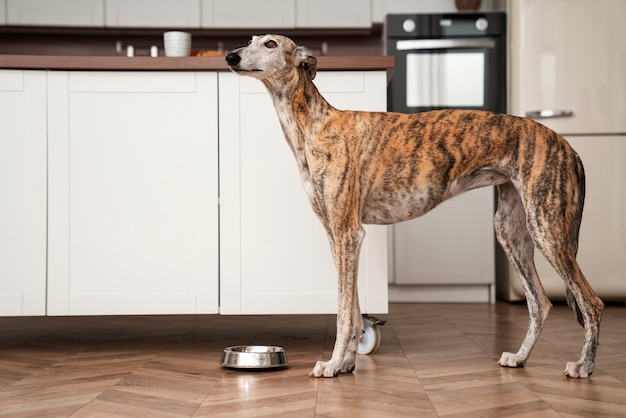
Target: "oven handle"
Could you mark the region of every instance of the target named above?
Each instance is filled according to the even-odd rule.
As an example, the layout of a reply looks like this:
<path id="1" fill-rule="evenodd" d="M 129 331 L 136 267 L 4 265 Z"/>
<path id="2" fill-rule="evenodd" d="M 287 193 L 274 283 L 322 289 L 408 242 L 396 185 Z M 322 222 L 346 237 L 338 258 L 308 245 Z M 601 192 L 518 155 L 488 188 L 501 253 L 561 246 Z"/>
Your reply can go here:
<path id="1" fill-rule="evenodd" d="M 409 40 L 400 40 L 396 42 L 396 49 L 399 51 L 414 50 L 447 49 L 472 48 L 488 48 L 492 49 L 495 48 L 495 41 L 492 39 L 411 39 Z"/>

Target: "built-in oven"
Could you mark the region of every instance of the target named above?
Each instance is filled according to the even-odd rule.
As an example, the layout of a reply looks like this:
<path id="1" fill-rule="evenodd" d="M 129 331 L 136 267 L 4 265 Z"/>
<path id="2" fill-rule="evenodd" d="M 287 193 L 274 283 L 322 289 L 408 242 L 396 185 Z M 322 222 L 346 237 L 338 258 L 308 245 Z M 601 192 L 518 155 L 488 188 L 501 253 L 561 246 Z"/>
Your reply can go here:
<path id="1" fill-rule="evenodd" d="M 501 12 L 484 13 L 430 14 L 392 14 L 387 16 L 385 26 L 386 54 L 395 56 L 396 66 L 388 90 L 388 110 L 409 113 L 446 108 L 479 109 L 506 112 L 506 14 Z"/>

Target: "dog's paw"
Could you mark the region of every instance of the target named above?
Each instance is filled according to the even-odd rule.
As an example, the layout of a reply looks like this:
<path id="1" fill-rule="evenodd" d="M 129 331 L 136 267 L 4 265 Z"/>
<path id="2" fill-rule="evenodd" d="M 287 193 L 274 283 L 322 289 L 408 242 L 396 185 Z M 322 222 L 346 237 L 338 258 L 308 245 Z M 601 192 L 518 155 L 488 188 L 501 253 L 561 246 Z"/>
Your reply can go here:
<path id="1" fill-rule="evenodd" d="M 331 378 L 339 375 L 341 371 L 340 367 L 331 361 L 326 362 L 318 361 L 313 369 L 309 375 L 313 377 L 327 377 Z"/>
<path id="2" fill-rule="evenodd" d="M 341 369 L 341 373 L 352 373 L 355 369 L 356 368 L 354 355 L 350 357 L 352 358 L 347 358 L 343 361 Z"/>
<path id="3" fill-rule="evenodd" d="M 577 362 L 568 362 L 564 371 L 564 376 L 572 378 L 588 378 L 592 374 L 594 366 L 592 365 L 588 366 L 582 365 Z"/>
<path id="4" fill-rule="evenodd" d="M 498 360 L 497 364 L 503 367 L 512 367 L 510 368 L 525 367 L 525 359 L 519 358 L 521 357 L 516 354 L 508 352 L 503 352 L 499 360 Z"/>

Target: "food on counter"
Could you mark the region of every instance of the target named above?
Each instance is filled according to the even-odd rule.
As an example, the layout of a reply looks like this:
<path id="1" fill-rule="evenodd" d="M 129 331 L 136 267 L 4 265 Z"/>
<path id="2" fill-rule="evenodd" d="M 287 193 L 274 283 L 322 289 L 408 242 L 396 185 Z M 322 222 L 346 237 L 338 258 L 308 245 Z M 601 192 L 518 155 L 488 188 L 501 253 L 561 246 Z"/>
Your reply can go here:
<path id="1" fill-rule="evenodd" d="M 226 53 L 222 52 L 213 50 L 201 51 L 193 50 L 195 51 L 191 51 L 191 56 L 202 57 L 224 57 Z"/>

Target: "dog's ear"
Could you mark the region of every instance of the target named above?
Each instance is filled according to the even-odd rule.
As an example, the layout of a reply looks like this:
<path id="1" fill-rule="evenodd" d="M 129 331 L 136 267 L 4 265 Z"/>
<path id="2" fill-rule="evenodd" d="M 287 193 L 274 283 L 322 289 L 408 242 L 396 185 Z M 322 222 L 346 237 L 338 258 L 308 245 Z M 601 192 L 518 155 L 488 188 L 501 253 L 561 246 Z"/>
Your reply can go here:
<path id="1" fill-rule="evenodd" d="M 304 47 L 298 46 L 295 50 L 295 59 L 298 66 L 302 66 L 311 80 L 315 78 L 317 70 L 317 60 L 314 54 L 308 49 Z"/>

